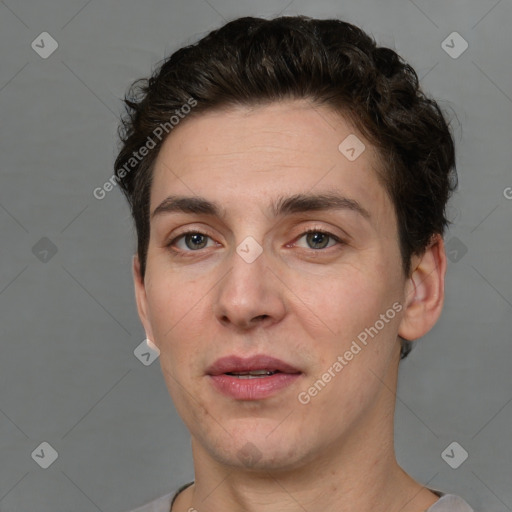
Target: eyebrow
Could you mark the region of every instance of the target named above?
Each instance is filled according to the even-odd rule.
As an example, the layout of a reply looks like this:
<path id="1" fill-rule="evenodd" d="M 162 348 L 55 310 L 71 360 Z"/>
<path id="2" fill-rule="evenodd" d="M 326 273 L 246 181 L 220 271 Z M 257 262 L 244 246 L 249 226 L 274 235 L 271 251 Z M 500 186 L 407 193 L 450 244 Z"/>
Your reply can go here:
<path id="1" fill-rule="evenodd" d="M 293 214 L 314 211 L 339 210 L 349 210 L 357 213 L 367 220 L 371 220 L 371 214 L 360 203 L 353 199 L 331 192 L 318 194 L 297 194 L 286 197 L 282 196 L 278 198 L 271 204 L 270 209 L 274 217 L 289 214 Z M 157 216 L 169 213 L 179 213 L 202 214 L 222 218 L 226 216 L 225 209 L 216 203 L 199 196 L 167 196 L 155 209 L 151 215 L 152 219 Z"/>

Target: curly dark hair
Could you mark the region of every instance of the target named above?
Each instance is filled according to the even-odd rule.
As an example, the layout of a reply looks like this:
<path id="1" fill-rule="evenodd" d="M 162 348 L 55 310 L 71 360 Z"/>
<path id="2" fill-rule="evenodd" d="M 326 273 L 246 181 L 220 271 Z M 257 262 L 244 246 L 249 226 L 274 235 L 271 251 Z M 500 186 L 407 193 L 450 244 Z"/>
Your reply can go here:
<path id="1" fill-rule="evenodd" d="M 446 120 L 438 104 L 421 90 L 416 72 L 392 49 L 378 46 L 373 38 L 356 26 L 337 19 L 315 19 L 304 16 L 284 16 L 271 19 L 245 17 L 234 20 L 211 32 L 194 44 L 181 48 L 164 60 L 150 78 L 140 79 L 132 84 L 124 99 L 126 111 L 118 131 L 122 146 L 115 162 L 115 177 L 129 203 L 136 227 L 141 274 L 144 278 L 149 236 L 149 207 L 153 165 L 165 137 L 155 135 L 172 130 L 170 119 L 183 112 L 192 117 L 208 110 L 250 105 L 255 106 L 287 99 L 309 99 L 314 106 L 325 105 L 344 116 L 374 145 L 381 157 L 380 180 L 393 202 L 398 224 L 399 243 L 404 275 L 410 277 L 411 255 L 423 254 L 435 234 L 443 234 L 450 223 L 445 214 L 446 205 L 457 184 L 454 143 Z M 402 339 L 401 358 L 405 357 L 411 348 L 410 342 Z M 151 151 L 140 151 L 151 140 Z"/>

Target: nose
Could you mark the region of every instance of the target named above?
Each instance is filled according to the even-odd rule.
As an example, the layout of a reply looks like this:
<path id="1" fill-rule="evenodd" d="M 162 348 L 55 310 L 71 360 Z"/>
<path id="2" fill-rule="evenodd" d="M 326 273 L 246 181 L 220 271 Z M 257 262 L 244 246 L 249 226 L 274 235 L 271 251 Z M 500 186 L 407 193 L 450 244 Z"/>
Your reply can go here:
<path id="1" fill-rule="evenodd" d="M 216 288 L 217 292 L 214 298 L 213 312 L 218 321 L 227 327 L 231 326 L 239 330 L 247 330 L 260 326 L 269 326 L 280 321 L 286 313 L 284 292 L 286 288 L 276 274 L 276 269 L 271 268 L 271 262 L 264 251 L 253 261 L 245 259 L 234 250 L 228 264 L 230 268 Z"/>

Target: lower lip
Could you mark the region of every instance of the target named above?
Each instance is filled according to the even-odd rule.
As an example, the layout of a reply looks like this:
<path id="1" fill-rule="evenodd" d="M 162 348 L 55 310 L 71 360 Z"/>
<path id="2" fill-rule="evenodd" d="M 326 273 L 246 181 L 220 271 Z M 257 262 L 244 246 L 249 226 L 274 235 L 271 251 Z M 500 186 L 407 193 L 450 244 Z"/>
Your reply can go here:
<path id="1" fill-rule="evenodd" d="M 271 396 L 295 382 L 301 375 L 300 373 L 295 374 L 277 373 L 269 376 L 247 379 L 243 379 L 225 374 L 209 376 L 214 387 L 222 393 L 232 398 L 240 400 L 260 400 Z"/>

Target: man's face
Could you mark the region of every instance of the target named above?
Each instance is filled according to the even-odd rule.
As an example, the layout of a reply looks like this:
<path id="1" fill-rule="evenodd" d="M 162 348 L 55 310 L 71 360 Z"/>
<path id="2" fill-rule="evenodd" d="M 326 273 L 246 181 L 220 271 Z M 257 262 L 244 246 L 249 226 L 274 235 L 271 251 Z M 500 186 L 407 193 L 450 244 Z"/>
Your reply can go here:
<path id="1" fill-rule="evenodd" d="M 161 365 L 168 390 L 198 449 L 211 458 L 229 465 L 249 465 L 262 468 L 290 468 L 318 456 L 359 432 L 368 432 L 384 418 L 390 423 L 399 350 L 398 334 L 406 292 L 398 241 L 397 225 L 392 203 L 377 178 L 378 154 L 345 120 L 323 106 L 314 108 L 306 101 L 290 101 L 256 108 L 206 113 L 184 120 L 166 140 L 156 160 L 151 191 L 150 214 L 170 196 L 201 198 L 216 204 L 222 216 L 162 208 L 152 217 L 145 280 L 142 284 L 135 265 L 136 288 L 139 310 L 148 338 L 159 348 Z M 244 359 L 255 355 L 272 356 L 292 366 L 299 373 L 240 379 L 229 375 L 212 376 L 209 369 L 218 359 L 233 355 Z M 337 194 L 361 206 L 310 210 L 300 207 L 274 212 L 289 197 L 299 195 Z M 353 161 L 351 148 L 337 147 L 351 134 L 365 144 L 365 150 Z M 189 231 L 197 234 L 180 236 Z"/>

